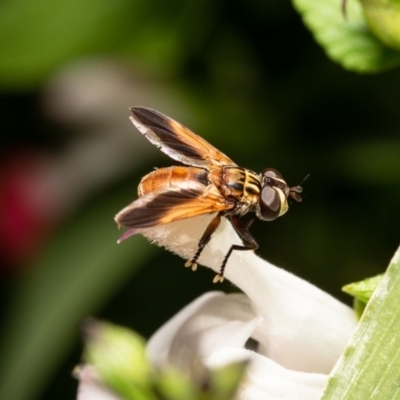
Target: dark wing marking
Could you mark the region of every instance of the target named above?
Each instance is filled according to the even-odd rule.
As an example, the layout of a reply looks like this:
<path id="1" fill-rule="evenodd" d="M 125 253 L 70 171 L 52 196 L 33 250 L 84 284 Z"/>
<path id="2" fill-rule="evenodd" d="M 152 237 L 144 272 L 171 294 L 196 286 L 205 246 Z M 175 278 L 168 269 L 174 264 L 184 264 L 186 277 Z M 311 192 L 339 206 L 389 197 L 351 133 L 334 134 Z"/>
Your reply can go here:
<path id="1" fill-rule="evenodd" d="M 149 193 L 139 198 L 125 208 L 116 215 L 115 220 L 119 226 L 124 226 L 130 228 L 120 239 L 119 242 L 135 234 L 140 233 L 143 228 L 147 228 L 183 219 L 205 214 L 232 209 L 233 205 L 227 204 L 223 196 L 216 191 L 205 191 L 205 186 L 199 183 L 192 182 L 188 186 L 186 181 L 180 188 L 176 187 Z"/>
<path id="2" fill-rule="evenodd" d="M 131 111 L 133 115 L 130 117 L 133 123 L 136 127 L 150 142 L 156 146 L 163 152 L 173 159 L 188 165 L 200 167 L 229 165 L 236 166 L 234 162 L 224 154 L 200 137 L 187 128 L 176 121 L 154 110 L 143 107 L 131 107 Z"/>

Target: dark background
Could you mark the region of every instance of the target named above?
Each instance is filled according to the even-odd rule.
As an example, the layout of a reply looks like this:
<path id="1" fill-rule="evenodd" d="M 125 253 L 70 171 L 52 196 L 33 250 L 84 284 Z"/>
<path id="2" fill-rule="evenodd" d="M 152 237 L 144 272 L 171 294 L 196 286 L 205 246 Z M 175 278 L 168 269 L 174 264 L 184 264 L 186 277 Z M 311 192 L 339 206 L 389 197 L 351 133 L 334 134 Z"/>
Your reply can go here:
<path id="1" fill-rule="evenodd" d="M 1 379 L 8 399 L 74 399 L 77 386 L 70 372 L 81 359 L 80 324 L 85 316 L 93 316 L 131 327 L 146 337 L 192 299 L 208 290 L 215 290 L 212 271 L 201 268 L 194 274 L 183 268 L 184 261 L 136 237 L 116 246 L 119 234 L 112 219 L 116 213 L 136 197 L 136 188 L 141 176 L 155 168 L 175 164 L 143 138 L 128 121 L 130 105 L 145 105 L 170 115 L 210 141 L 240 165 L 258 172 L 269 166 L 279 170 L 290 185 L 297 185 L 305 176 L 303 203 L 291 205 L 288 215 L 272 223 L 257 221 L 252 228 L 262 257 L 306 279 L 350 305 L 352 300 L 341 292 L 341 285 L 383 272 L 399 243 L 400 165 L 400 70 L 375 75 L 357 75 L 332 62 L 317 44 L 289 3 L 222 1 L 70 1 L 57 8 L 49 1 L 42 0 L 26 4 L 17 0 L 0 6 L 0 116 L 2 123 L 0 145 L 0 227 L 2 324 Z M 216 289 L 236 290 L 227 281 Z"/>

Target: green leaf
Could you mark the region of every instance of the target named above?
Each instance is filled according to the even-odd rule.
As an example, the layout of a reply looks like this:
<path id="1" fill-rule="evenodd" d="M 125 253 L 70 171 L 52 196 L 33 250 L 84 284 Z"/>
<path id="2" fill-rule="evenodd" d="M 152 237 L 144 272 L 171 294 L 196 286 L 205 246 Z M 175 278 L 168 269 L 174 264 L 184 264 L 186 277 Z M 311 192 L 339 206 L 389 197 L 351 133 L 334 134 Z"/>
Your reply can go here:
<path id="1" fill-rule="evenodd" d="M 342 14 L 341 2 L 336 0 L 323 0 L 319 1 L 309 0 L 293 0 L 293 4 L 302 16 L 304 22 L 313 34 L 317 42 L 322 46 L 329 57 L 340 64 L 345 68 L 356 72 L 365 73 L 371 73 L 386 70 L 394 67 L 400 64 L 400 52 L 388 48 L 373 35 L 369 28 L 364 16 L 360 3 L 355 0 L 348 0 L 346 10 L 346 17 Z"/>
<path id="2" fill-rule="evenodd" d="M 380 40 L 388 46 L 396 50 L 400 50 L 400 4 L 399 0 L 360 0 L 364 10 L 365 16 L 371 29 Z"/>
<path id="3" fill-rule="evenodd" d="M 125 399 L 131 399 L 156 400 L 156 396 L 153 393 L 151 385 L 151 370 L 146 358 L 145 351 L 145 343 L 144 339 L 134 332 L 125 328 L 108 323 L 91 320 L 86 324 L 85 331 L 87 337 L 86 344 L 85 358 L 87 363 L 94 366 L 102 382 L 108 387 Z"/>
<path id="4" fill-rule="evenodd" d="M 380 274 L 379 275 L 357 282 L 346 285 L 342 288 L 343 291 L 351 295 L 366 304 L 371 297 L 374 291 L 382 279 L 384 275 Z"/>
<path id="5" fill-rule="evenodd" d="M 357 282 L 349 284 L 341 288 L 344 292 L 349 294 L 354 297 L 354 308 L 359 319 L 360 318 L 365 308 L 367 303 L 371 297 L 374 291 L 380 282 L 383 276 L 382 274 Z"/>
<path id="6" fill-rule="evenodd" d="M 237 362 L 212 371 L 211 376 L 210 399 L 217 400 L 228 400 L 233 398 L 236 392 L 244 374 L 247 366 L 247 362 Z"/>
<path id="7" fill-rule="evenodd" d="M 192 380 L 189 374 L 185 374 L 181 371 L 175 368 L 169 368 L 159 371 L 155 384 L 158 390 L 166 400 L 182 400 L 191 399 L 196 400 L 199 394 L 199 390 Z"/>
<path id="8" fill-rule="evenodd" d="M 151 368 L 146 357 L 144 339 L 134 332 L 128 329 L 104 322 L 89 320 L 84 330 L 86 334 L 85 362 L 94 367 L 102 385 L 116 393 L 124 399 L 131 400 L 155 400 L 161 398 L 167 400 L 232 400 L 247 366 L 246 362 L 234 363 L 217 369 L 209 370 L 202 364 L 198 366 L 197 372 L 203 372 L 198 376 L 187 370 L 181 370 L 167 365 L 160 369 L 155 370 Z"/>
<path id="9" fill-rule="evenodd" d="M 0 399 L 22 400 L 34 397 L 60 362 L 77 338 L 82 319 L 99 307 L 118 286 L 154 252 L 153 246 L 141 246 L 142 237 L 130 241 L 129 245 L 117 245 L 116 241 L 119 235 L 112 218 L 124 202 L 114 192 L 111 200 L 109 197 L 87 211 L 53 238 L 46 251 L 36 265 L 30 266 L 31 272 L 15 297 L 0 339 L 1 364 L 0 369 Z"/>
<path id="10" fill-rule="evenodd" d="M 155 376 L 155 384 L 161 394 L 163 399 L 174 400 L 184 400 L 188 399 L 197 400 L 229 400 L 233 399 L 247 366 L 247 362 L 240 362 L 230 364 L 220 368 L 209 370 L 203 366 L 197 365 L 195 374 L 191 371 L 182 371 L 175 368 L 165 368 Z"/>
<path id="11" fill-rule="evenodd" d="M 400 318 L 399 309 L 400 287 L 400 247 L 393 258 L 387 271 L 372 296 L 363 314 L 358 327 L 350 343 L 335 367 L 328 382 L 321 400 L 381 399 L 396 399 L 399 395 L 400 369 Z"/>

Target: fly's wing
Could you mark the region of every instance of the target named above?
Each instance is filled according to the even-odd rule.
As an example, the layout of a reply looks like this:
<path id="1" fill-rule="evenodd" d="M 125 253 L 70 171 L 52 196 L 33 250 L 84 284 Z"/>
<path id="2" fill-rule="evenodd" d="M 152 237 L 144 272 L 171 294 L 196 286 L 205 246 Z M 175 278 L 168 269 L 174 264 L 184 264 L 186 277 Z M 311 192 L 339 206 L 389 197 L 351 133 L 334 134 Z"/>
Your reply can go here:
<path id="1" fill-rule="evenodd" d="M 116 215 L 115 220 L 118 226 L 124 226 L 130 228 L 122 236 L 118 242 L 120 242 L 131 236 L 141 232 L 143 229 L 183 219 L 205 214 L 227 210 L 233 207 L 233 205 L 227 204 L 225 199 L 216 191 L 206 192 L 207 188 L 203 185 L 196 182 L 190 182 L 189 186 L 187 182 L 183 182 L 181 187 L 176 187 L 149 193 L 139 198 L 125 208 Z"/>
<path id="2" fill-rule="evenodd" d="M 236 165 L 231 159 L 200 137 L 187 128 L 176 121 L 154 110 L 143 107 L 131 107 L 132 116 L 130 118 L 136 127 L 150 142 L 156 146 L 163 152 L 173 159 L 188 165 L 206 168 L 210 166 Z"/>

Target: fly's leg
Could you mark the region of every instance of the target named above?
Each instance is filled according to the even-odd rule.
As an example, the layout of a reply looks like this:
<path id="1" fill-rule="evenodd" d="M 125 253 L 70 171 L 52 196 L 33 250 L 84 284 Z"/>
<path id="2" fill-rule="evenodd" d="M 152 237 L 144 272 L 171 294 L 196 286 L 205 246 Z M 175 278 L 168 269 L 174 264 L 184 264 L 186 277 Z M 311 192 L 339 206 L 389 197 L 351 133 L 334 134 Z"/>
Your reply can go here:
<path id="1" fill-rule="evenodd" d="M 204 248 L 210 240 L 212 235 L 218 227 L 220 223 L 221 219 L 221 213 L 218 213 L 209 224 L 206 229 L 201 238 L 198 244 L 198 248 L 193 258 L 185 263 L 185 267 L 191 267 L 194 272 L 197 268 L 197 262 Z"/>
<path id="2" fill-rule="evenodd" d="M 242 251 L 247 250 L 255 250 L 258 248 L 258 244 L 248 230 L 255 218 L 251 219 L 244 227 L 237 216 L 230 216 L 229 218 L 235 230 L 243 242 L 243 245 L 237 245 L 235 244 L 231 246 L 222 263 L 219 272 L 215 277 L 213 281 L 215 283 L 219 282 L 223 282 L 224 278 L 224 273 L 226 266 L 228 260 L 233 250 L 238 250 Z"/>

